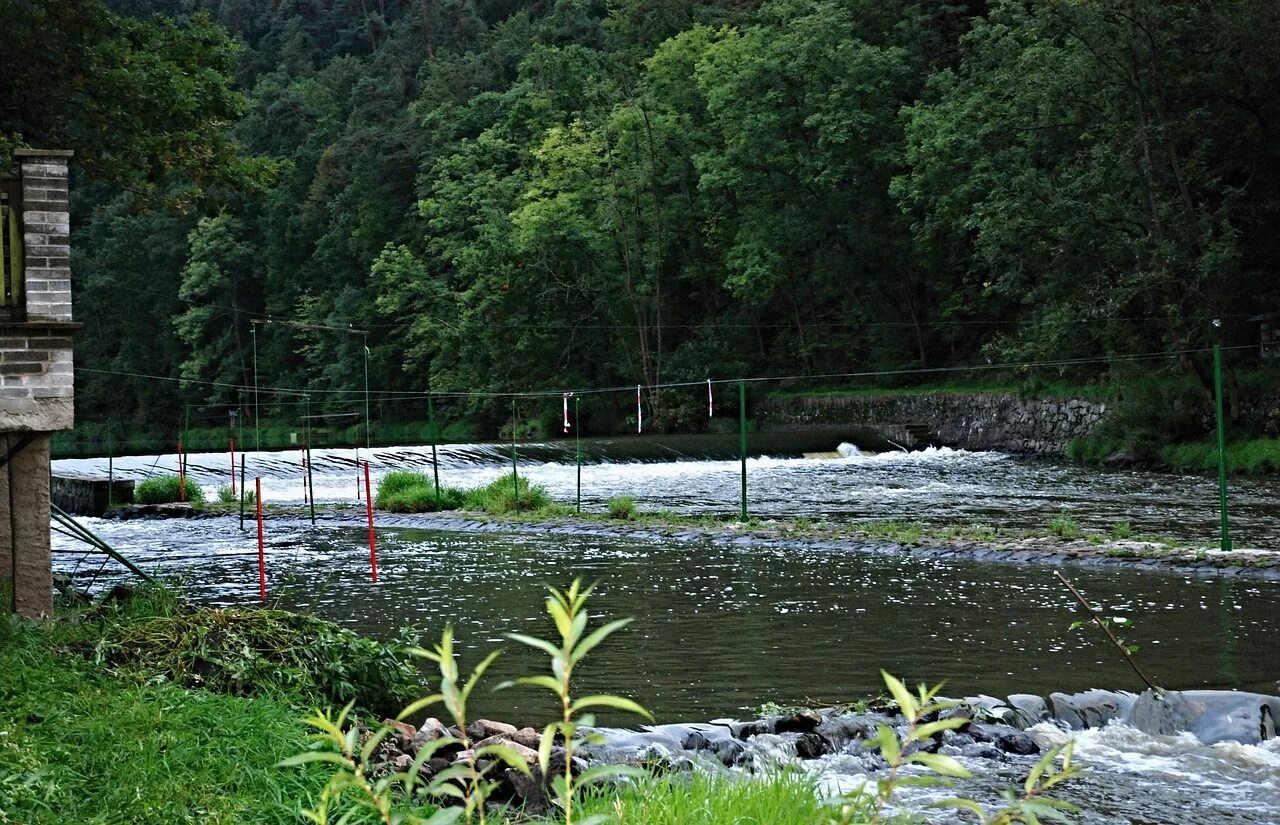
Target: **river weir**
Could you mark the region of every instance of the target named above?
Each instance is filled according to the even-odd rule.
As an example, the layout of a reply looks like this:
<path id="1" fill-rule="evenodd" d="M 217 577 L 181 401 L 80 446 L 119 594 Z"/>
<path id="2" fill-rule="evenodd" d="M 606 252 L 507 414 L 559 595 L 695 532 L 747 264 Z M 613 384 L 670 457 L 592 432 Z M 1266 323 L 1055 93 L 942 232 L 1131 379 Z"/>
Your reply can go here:
<path id="1" fill-rule="evenodd" d="M 591 607 L 599 619 L 632 616 L 634 623 L 591 655 L 579 690 L 633 695 L 665 723 L 758 719 L 760 704 L 835 706 L 880 692 L 882 667 L 914 684 L 945 682 L 946 695 L 1003 697 L 1143 688 L 1093 627 L 1071 630 L 1078 609 L 1047 566 L 913 556 L 895 552 L 673 537 L 428 529 L 410 517 L 379 516 L 379 584 L 370 583 L 364 530 L 354 517 L 277 516 L 266 521 L 266 555 L 272 602 L 313 612 L 375 637 L 389 638 L 408 623 L 432 637 L 452 621 L 466 667 L 495 646 L 507 649 L 493 669 L 493 683 L 539 669 L 537 657 L 506 642 L 510 631 L 545 635 L 542 584 L 565 584 L 575 576 L 598 583 Z M 753 515 L 878 518 L 1036 526 L 1065 508 L 1084 524 L 1103 529 L 1124 518 L 1136 527 L 1209 543 L 1214 523 L 1211 479 L 1137 471 L 1099 472 L 994 454 L 938 451 L 847 459 L 755 458 L 749 464 Z M 1061 794 L 1085 808 L 1078 821 L 1090 823 L 1270 823 L 1280 821 L 1280 746 L 1276 741 L 1204 743 L 1188 730 L 1149 731 L 1122 721 L 1076 730 L 1056 717 L 1018 727 L 1042 749 L 1075 737 L 1078 759 L 1092 769 Z M 1152 681 L 1173 690 L 1235 690 L 1276 695 L 1280 583 L 1262 578 L 1196 576 L 1170 569 L 1073 568 L 1071 578 L 1096 606 L 1133 622 L 1126 634 Z M 190 520 L 86 520 L 93 530 L 149 571 L 182 579 L 186 597 L 215 606 L 257 602 L 256 545 L 232 515 Z M 601 509 L 608 496 L 632 493 L 643 507 L 689 513 L 733 511 L 737 463 L 720 457 L 663 461 L 612 456 L 601 442 L 583 469 L 584 508 Z M 846 792 L 875 777 L 874 760 L 851 742 L 798 760 L 795 731 L 750 736 L 746 766 L 779 760 L 818 774 L 827 792 Z M 1022 781 L 1035 755 L 967 748 L 977 741 L 954 746 L 978 778 L 952 790 L 984 800 Z M 1276 483 L 1256 481 L 1238 484 L 1233 499 L 1237 542 L 1276 549 Z M 446 448 L 441 463 L 442 482 L 465 487 L 508 472 L 500 446 Z M 523 450 L 520 470 L 564 502 L 573 500 L 577 469 L 556 444 Z M 249 456 L 250 476 L 262 475 L 267 502 L 299 504 L 303 493 L 297 452 Z M 544 723 L 555 710 L 534 693 L 476 691 L 475 712 L 522 725 Z M 355 499 L 353 452 L 313 451 L 316 495 L 323 502 Z M 378 476 L 394 468 L 426 469 L 429 447 L 362 451 Z M 191 477 L 212 490 L 230 475 L 213 456 L 191 456 Z M 94 578 L 101 559 L 58 554 L 58 569 L 84 585 Z M 115 460 L 114 471 L 135 477 L 173 465 L 173 456 Z M 69 470 L 102 472 L 105 461 L 58 461 Z M 908 808 L 928 803 L 928 794 L 903 798 Z M 77 549 L 56 536 L 58 551 Z"/>

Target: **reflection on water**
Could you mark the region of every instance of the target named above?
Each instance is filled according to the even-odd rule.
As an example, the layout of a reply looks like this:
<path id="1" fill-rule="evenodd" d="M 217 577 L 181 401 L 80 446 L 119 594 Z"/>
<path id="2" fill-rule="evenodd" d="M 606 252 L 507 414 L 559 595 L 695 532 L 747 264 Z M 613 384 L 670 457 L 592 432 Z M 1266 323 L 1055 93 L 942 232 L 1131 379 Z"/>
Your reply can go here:
<path id="1" fill-rule="evenodd" d="M 1207 477 L 1134 470 L 1100 470 L 1038 460 L 1015 459 L 995 452 L 972 453 L 941 448 L 911 453 L 893 453 L 833 459 L 755 457 L 749 460 L 749 502 L 752 515 L 845 519 L 898 519 L 940 524 L 980 524 L 1019 528 L 1040 528 L 1063 509 L 1085 527 L 1106 530 L 1126 520 L 1136 533 L 1151 532 L 1209 544 L 1215 542 L 1218 522 L 1216 480 Z M 737 513 L 740 463 L 732 460 L 669 460 L 690 455 L 726 453 L 719 440 L 708 438 L 652 439 L 583 442 L 589 462 L 582 467 L 582 495 L 585 508 L 599 511 L 610 496 L 633 495 L 643 509 L 698 513 Z M 1232 536 L 1238 546 L 1280 549 L 1280 479 L 1242 479 L 1231 482 Z M 510 470 L 508 447 L 477 444 L 440 448 L 440 482 L 450 486 L 470 486 L 490 481 Z M 521 446 L 520 471 L 562 501 L 574 501 L 578 474 L 570 444 Z M 264 500 L 282 503 L 303 501 L 301 451 L 248 454 L 248 474 L 263 476 Z M 318 501 L 347 501 L 356 499 L 358 477 L 355 450 L 315 450 L 312 454 L 314 487 Z M 415 447 L 360 451 L 360 461 L 369 460 L 375 480 L 393 468 L 431 471 L 431 448 Z M 230 461 L 226 454 L 190 455 L 189 474 L 213 496 L 217 487 L 230 482 Z M 141 478 L 153 472 L 176 472 L 175 456 L 117 458 L 114 471 L 121 477 Z M 55 471 L 106 474 L 106 462 L 97 458 L 55 461 Z M 788 453 L 799 443 L 761 437 L 754 448 Z M 639 453 L 668 460 L 627 461 L 625 457 Z"/>
<path id="2" fill-rule="evenodd" d="M 603 647 L 586 667 L 588 686 L 634 694 L 662 716 L 697 719 L 737 713 L 765 701 L 842 700 L 878 691 L 882 666 L 913 681 L 948 681 L 949 691 L 999 693 L 1135 687 L 1132 673 L 1090 633 L 1067 629 L 1076 616 L 1073 600 L 1043 567 L 918 559 L 832 550 L 747 547 L 711 542 L 679 543 L 586 537 L 447 533 L 405 528 L 383 529 L 379 536 L 380 584 L 368 582 L 368 550 L 362 528 L 277 520 L 267 522 L 269 576 L 273 598 L 385 639 L 407 622 L 437 633 L 446 621 L 453 622 L 464 647 L 481 651 L 502 644 L 506 632 L 548 632 L 541 614 L 544 583 L 565 584 L 576 575 L 598 583 L 594 607 L 602 615 L 636 617 L 622 638 Z M 1275 640 L 1280 627 L 1275 582 L 1189 577 L 1160 572 L 1076 569 L 1072 578 L 1095 602 L 1136 622 L 1129 639 L 1141 645 L 1143 666 L 1157 682 L 1173 688 L 1234 687 L 1273 691 L 1276 677 Z M 233 518 L 185 522 L 93 522 L 91 527 L 147 568 L 184 574 L 191 596 L 216 604 L 253 603 L 256 597 L 256 554 L 251 533 L 240 533 Z M 496 669 L 506 677 L 535 667 L 532 655 L 512 647 Z M 483 697 L 479 704 L 494 712 L 526 711 L 526 696 Z"/>

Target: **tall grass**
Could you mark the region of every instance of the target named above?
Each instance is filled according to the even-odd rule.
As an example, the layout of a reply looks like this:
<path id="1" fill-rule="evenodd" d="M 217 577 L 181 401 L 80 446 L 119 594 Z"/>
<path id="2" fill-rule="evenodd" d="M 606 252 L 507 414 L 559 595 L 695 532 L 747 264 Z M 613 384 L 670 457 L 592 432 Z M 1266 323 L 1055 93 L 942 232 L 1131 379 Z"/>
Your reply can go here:
<path id="1" fill-rule="evenodd" d="M 375 506 L 386 511 L 406 513 L 435 511 L 437 498 L 434 479 L 423 473 L 399 470 L 387 473 L 378 484 L 374 499 Z M 439 498 L 441 510 L 455 510 L 462 507 L 464 492 L 457 488 L 441 486 Z"/>
<path id="2" fill-rule="evenodd" d="M 523 476 L 515 477 L 511 473 L 496 479 L 488 484 L 465 491 L 463 502 L 466 509 L 482 511 L 492 514 L 503 514 L 515 512 L 519 501 L 519 511 L 526 512 L 549 509 L 553 502 L 543 486 L 533 485 Z"/>
<path id="3" fill-rule="evenodd" d="M 1280 472 L 1280 439 L 1261 438 L 1227 443 L 1226 454 L 1228 473 L 1249 475 Z M 1211 441 L 1168 445 L 1161 450 L 1161 458 L 1175 470 L 1214 472 L 1218 469 L 1218 452 L 1216 443 Z"/>
<path id="4" fill-rule="evenodd" d="M 307 746 L 306 732 L 292 703 L 268 698 L 243 698 L 185 689 L 167 682 L 138 683 L 109 674 L 89 661 L 55 653 L 45 631 L 30 627 L 1 640 L 0 737 L 0 821 L 38 825 L 84 822 L 165 825 L 176 823 L 296 823 L 299 801 L 317 797 L 326 779 L 318 765 L 299 771 L 274 767 L 279 761 Z"/>
<path id="5" fill-rule="evenodd" d="M 626 787 L 621 793 L 603 790 L 590 793 L 582 800 L 580 812 L 584 817 L 605 816 L 610 822 L 641 823 L 648 825 L 737 825 L 741 823 L 787 823 L 791 825 L 826 825 L 836 812 L 820 800 L 815 781 L 804 774 L 784 772 L 760 778 L 742 778 L 694 773 L 650 778 Z"/>
<path id="6" fill-rule="evenodd" d="M 195 504 L 204 504 L 205 497 L 201 486 L 188 478 L 183 485 L 178 475 L 156 475 L 143 480 L 135 487 L 134 498 L 135 502 L 143 504 L 157 504 L 179 502 L 184 492 L 186 501 Z"/>

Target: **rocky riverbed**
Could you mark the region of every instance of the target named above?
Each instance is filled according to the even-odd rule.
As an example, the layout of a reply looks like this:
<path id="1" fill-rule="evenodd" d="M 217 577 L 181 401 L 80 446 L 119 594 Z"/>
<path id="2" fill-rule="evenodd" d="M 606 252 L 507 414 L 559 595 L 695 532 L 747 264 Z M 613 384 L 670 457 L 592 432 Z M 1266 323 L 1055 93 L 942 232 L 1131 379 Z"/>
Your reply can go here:
<path id="1" fill-rule="evenodd" d="M 1151 737 L 1191 736 L 1201 745 L 1247 747 L 1274 744 L 1280 711 L 1280 696 L 1228 691 L 1150 691 L 1140 694 L 1096 690 L 1074 694 L 987 696 L 966 697 L 936 717 L 961 719 L 960 727 L 941 731 L 911 748 L 957 757 L 972 771 L 1009 775 L 1009 768 L 1029 767 L 1048 745 L 1081 731 L 1126 727 Z M 629 764 L 664 773 L 687 771 L 729 772 L 740 775 L 765 774 L 793 763 L 818 765 L 820 771 L 837 770 L 873 779 L 889 767 L 879 749 L 877 730 L 886 725 L 902 740 L 909 724 L 891 701 L 872 701 L 861 707 L 803 708 L 745 721 L 723 719 L 702 723 L 652 725 L 638 729 L 587 728 L 574 749 L 572 769 L 577 774 L 594 764 Z M 535 814 L 548 810 L 548 789 L 536 767 L 540 734 L 536 729 L 483 719 L 471 723 L 464 732 L 430 717 L 417 726 L 384 719 L 396 731 L 380 745 L 373 758 L 372 772 L 379 775 L 410 769 L 423 747 L 449 736 L 460 741 L 438 748 L 418 768 L 424 781 L 474 757 L 476 750 L 492 744 L 503 744 L 535 766 L 531 775 L 500 766 L 491 774 L 500 782 L 492 801 L 516 804 Z M 559 745 L 552 750 L 549 773 L 563 773 L 568 751 Z M 1273 798 L 1262 803 L 1280 805 L 1280 790 L 1272 786 Z"/>

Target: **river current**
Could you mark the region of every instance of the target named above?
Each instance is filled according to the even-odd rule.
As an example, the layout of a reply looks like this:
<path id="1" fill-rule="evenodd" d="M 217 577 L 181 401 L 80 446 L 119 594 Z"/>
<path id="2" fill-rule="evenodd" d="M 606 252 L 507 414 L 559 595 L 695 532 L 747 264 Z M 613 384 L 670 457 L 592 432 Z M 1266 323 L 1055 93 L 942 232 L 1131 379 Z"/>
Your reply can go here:
<path id="1" fill-rule="evenodd" d="M 592 605 L 599 619 L 633 616 L 633 624 L 590 656 L 580 689 L 633 695 L 664 722 L 748 716 L 763 702 L 839 702 L 879 691 L 881 667 L 914 682 L 945 682 L 949 696 L 1139 688 L 1131 671 L 1088 629 L 1070 630 L 1077 609 L 1046 567 L 914 558 L 888 553 L 596 536 L 445 532 L 414 527 L 412 519 L 379 515 L 379 584 L 370 583 L 364 524 L 354 515 L 325 517 L 315 526 L 299 517 L 270 517 L 265 528 L 270 601 L 310 611 L 383 639 L 410 623 L 434 638 L 446 622 L 454 624 L 467 666 L 493 647 L 505 647 L 490 684 L 542 667 L 538 658 L 506 640 L 505 633 L 550 633 L 541 611 L 544 584 L 565 584 L 576 575 L 598 583 Z M 753 458 L 748 465 L 752 514 L 1037 526 L 1065 508 L 1082 524 L 1104 529 L 1123 519 L 1142 529 L 1209 542 L 1217 522 L 1212 479 L 1132 471 L 1102 473 L 995 454 L 936 450 L 848 459 Z M 1231 688 L 1276 693 L 1280 583 L 1261 579 L 1197 576 L 1130 568 L 1072 568 L 1073 582 L 1110 615 L 1130 618 L 1139 659 L 1154 680 L 1171 688 Z M 1203 746 L 1188 737 L 1154 737 L 1120 726 L 1077 734 L 1078 755 L 1093 771 L 1067 793 L 1091 810 L 1081 821 L 1093 823 L 1280 823 L 1280 751 L 1277 744 Z M 90 527 L 146 569 L 182 578 L 187 596 L 211 604 L 254 604 L 257 599 L 256 544 L 232 516 L 188 521 L 85 521 Z M 732 512 L 737 508 L 738 463 L 725 460 L 625 461 L 598 445 L 583 470 L 583 508 L 598 509 L 610 495 L 632 494 L 645 509 Z M 1232 491 L 1237 544 L 1276 548 L 1278 492 L 1272 481 L 1240 483 Z M 441 482 L 465 487 L 510 471 L 501 447 L 474 445 L 441 451 Z M 577 474 L 572 455 L 550 447 L 525 450 L 520 470 L 562 500 L 573 501 Z M 250 475 L 262 475 L 266 501 L 298 503 L 303 497 L 297 452 L 249 456 Z M 314 484 L 319 501 L 355 499 L 355 467 L 351 451 L 314 451 Z M 519 722 L 542 722 L 552 710 L 537 694 L 479 692 L 476 711 Z M 83 583 L 112 575 L 97 556 L 75 556 L 72 541 L 55 535 L 56 565 Z M 377 477 L 392 468 L 429 469 L 429 447 L 365 451 Z M 229 456 L 199 455 L 190 457 L 191 477 L 211 490 L 229 476 Z M 820 762 L 830 790 L 849 789 L 863 778 L 855 765 L 833 758 Z M 1020 781 L 1026 767 L 1015 762 L 995 771 L 984 767 L 978 795 Z M 136 476 L 174 464 L 172 456 L 115 460 L 115 473 Z M 103 472 L 105 461 L 56 461 L 55 472 Z M 1066 734 L 1047 727 L 1035 734 L 1049 744 Z"/>

